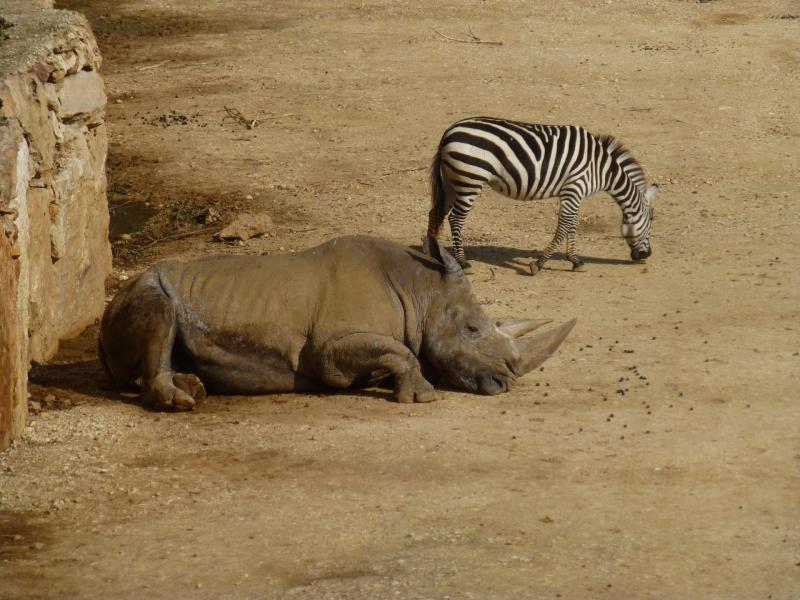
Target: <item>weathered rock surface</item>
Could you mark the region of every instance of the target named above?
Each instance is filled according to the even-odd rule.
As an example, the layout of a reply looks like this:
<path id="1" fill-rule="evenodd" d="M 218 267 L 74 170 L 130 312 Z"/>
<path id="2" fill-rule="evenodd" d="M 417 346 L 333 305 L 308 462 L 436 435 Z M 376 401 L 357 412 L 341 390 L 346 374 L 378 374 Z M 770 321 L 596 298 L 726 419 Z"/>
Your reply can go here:
<path id="1" fill-rule="evenodd" d="M 21 337 L 22 329 L 16 325 L 20 321 L 17 309 L 17 285 L 19 277 L 19 261 L 14 259 L 12 254 L 13 238 L 0 231 L 0 448 L 7 446 L 13 433 L 21 431 L 24 426 L 25 414 L 20 410 L 12 410 L 16 405 L 26 400 L 27 358 L 20 355 L 20 350 L 23 346 L 24 341 Z"/>
<path id="2" fill-rule="evenodd" d="M 101 58 L 93 35 L 85 19 L 76 13 L 48 8 L 44 3 L 9 1 L 0 6 L 0 14 L 10 26 L 0 42 L 0 228 L 0 350 L 0 450 L 23 428 L 27 411 L 27 372 L 29 361 L 45 361 L 57 352 L 59 340 L 76 335 L 102 313 L 104 302 L 104 282 L 111 269 L 105 171 L 107 139 L 104 121 L 106 98 L 99 70 Z"/>

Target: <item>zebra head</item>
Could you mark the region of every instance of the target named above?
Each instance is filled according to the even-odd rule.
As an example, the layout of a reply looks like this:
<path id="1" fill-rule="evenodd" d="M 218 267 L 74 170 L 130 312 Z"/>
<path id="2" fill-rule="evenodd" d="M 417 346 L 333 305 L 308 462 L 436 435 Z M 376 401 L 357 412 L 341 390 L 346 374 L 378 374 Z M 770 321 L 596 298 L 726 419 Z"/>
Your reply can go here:
<path id="1" fill-rule="evenodd" d="M 651 204 L 657 193 L 658 186 L 653 183 L 643 194 L 640 190 L 640 211 L 629 219 L 625 219 L 621 226 L 621 233 L 631 250 L 631 259 L 635 261 L 644 260 L 652 254 L 650 239 L 651 224 L 654 217 L 654 210 Z"/>

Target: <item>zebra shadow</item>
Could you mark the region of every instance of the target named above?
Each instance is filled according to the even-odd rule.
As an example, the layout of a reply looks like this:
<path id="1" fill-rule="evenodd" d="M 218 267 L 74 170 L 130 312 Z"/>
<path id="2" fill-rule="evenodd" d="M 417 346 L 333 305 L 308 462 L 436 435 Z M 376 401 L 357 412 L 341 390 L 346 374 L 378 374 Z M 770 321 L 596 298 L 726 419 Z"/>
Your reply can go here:
<path id="1" fill-rule="evenodd" d="M 471 262 L 479 262 L 499 267 L 515 270 L 518 274 L 530 276 L 530 263 L 537 260 L 541 254 L 540 250 L 514 248 L 488 245 L 489 246 L 471 246 L 466 249 L 467 259 Z M 571 271 L 572 267 L 565 253 L 558 252 L 552 255 L 550 259 L 545 266 L 545 270 L 562 270 Z M 587 264 L 629 265 L 636 264 L 634 261 L 626 259 L 592 257 L 579 254 L 580 258 Z"/>

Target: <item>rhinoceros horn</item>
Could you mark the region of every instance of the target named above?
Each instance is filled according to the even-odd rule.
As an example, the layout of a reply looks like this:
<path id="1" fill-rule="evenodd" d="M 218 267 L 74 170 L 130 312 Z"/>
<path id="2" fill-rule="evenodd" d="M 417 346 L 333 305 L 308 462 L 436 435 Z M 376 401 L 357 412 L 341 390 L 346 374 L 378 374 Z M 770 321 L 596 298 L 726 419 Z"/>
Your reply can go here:
<path id="1" fill-rule="evenodd" d="M 518 377 L 534 369 L 540 365 L 552 354 L 568 335 L 578 320 L 574 319 L 556 328 L 533 337 L 517 339 L 515 343 L 521 358 L 516 368 Z"/>
<path id="2" fill-rule="evenodd" d="M 423 241 L 423 251 L 443 264 L 445 275 L 463 275 L 463 270 L 453 256 L 444 248 L 439 240 L 434 236 L 430 235 Z"/>
<path id="3" fill-rule="evenodd" d="M 513 338 L 517 338 L 538 328 L 551 322 L 551 319 L 504 319 L 496 321 L 497 328 L 503 333 Z"/>

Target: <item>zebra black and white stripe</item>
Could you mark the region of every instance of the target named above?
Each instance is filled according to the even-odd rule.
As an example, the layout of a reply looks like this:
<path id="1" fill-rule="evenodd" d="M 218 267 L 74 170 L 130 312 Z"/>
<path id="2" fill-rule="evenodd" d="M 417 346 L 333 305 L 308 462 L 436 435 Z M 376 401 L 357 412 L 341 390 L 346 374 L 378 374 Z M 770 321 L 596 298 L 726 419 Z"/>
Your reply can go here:
<path id="1" fill-rule="evenodd" d="M 429 216 L 428 234 L 438 236 L 446 216 L 451 228 L 455 257 L 462 266 L 467 266 L 463 245 L 462 229 L 476 198 L 486 185 L 512 199 L 531 200 L 558 196 L 560 200 L 558 224 L 554 237 L 530 269 L 536 274 L 566 239 L 568 258 L 576 270 L 584 264 L 577 255 L 575 243 L 579 207 L 583 199 L 599 191 L 606 191 L 616 200 L 622 212 L 622 234 L 629 246 L 632 260 L 642 260 L 651 255 L 650 234 L 653 213 L 651 203 L 657 190 L 655 184 L 647 188 L 642 167 L 616 139 L 610 136 L 595 136 L 582 127 L 528 124 L 496 118 L 476 117 L 454 123 L 444 133 L 431 168 L 432 207 Z"/>

